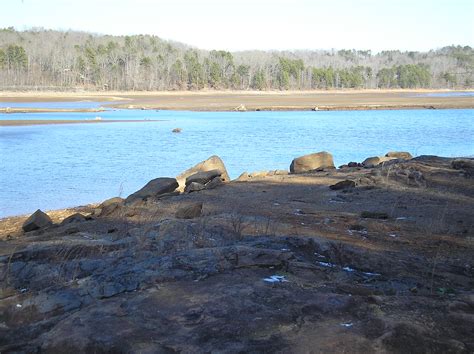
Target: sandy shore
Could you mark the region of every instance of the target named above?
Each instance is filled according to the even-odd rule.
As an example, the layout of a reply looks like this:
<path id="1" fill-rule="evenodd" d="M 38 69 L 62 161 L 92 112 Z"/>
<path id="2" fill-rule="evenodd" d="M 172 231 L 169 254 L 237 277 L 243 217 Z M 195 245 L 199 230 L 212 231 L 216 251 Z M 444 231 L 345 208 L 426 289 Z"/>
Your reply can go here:
<path id="1" fill-rule="evenodd" d="M 179 110 L 208 111 L 231 111 L 242 105 L 248 110 L 311 110 L 317 107 L 320 110 L 357 110 L 380 109 L 419 109 L 474 108 L 474 98 L 466 96 L 450 97 L 442 97 L 422 96 L 423 94 L 432 93 L 453 92 L 444 90 L 349 90 L 345 91 L 234 91 L 204 91 L 194 92 L 184 91 L 162 92 L 46 92 L 0 92 L 0 102 L 59 102 L 95 101 L 106 102 L 110 107 L 136 109 L 156 109 Z M 22 111 L 31 110 L 21 108 Z"/>

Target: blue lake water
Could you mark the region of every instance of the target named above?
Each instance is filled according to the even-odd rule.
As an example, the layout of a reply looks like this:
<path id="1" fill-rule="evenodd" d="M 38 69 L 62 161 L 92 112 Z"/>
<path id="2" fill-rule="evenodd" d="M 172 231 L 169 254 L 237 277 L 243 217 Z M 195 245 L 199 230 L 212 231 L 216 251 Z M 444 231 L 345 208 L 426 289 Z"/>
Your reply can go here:
<path id="1" fill-rule="evenodd" d="M 0 127 L 0 217 L 29 213 L 39 208 L 47 210 L 96 202 L 118 195 L 125 196 L 140 188 L 151 179 L 162 176 L 174 176 L 200 161 L 214 154 L 223 158 L 232 179 L 244 171 L 287 169 L 294 157 L 324 150 L 332 153 L 337 165 L 396 150 L 410 151 L 414 155 L 431 154 L 443 156 L 474 156 L 474 109 L 454 110 L 423 110 L 300 112 L 196 112 L 117 110 L 95 113 L 0 114 L 0 119 L 94 119 L 98 114 L 103 119 L 161 120 L 156 122 L 132 122 L 97 124 L 45 125 L 14 127 Z M 176 126 L 184 130 L 179 134 L 170 133 Z"/>
<path id="2" fill-rule="evenodd" d="M 105 105 L 112 103 L 110 102 L 96 102 L 87 100 L 85 101 L 61 102 L 50 101 L 52 102 L 33 102 L 35 103 L 27 102 L 0 102 L 0 108 L 4 108 L 8 107 L 13 108 L 30 108 L 53 109 L 77 109 L 98 108 Z"/>

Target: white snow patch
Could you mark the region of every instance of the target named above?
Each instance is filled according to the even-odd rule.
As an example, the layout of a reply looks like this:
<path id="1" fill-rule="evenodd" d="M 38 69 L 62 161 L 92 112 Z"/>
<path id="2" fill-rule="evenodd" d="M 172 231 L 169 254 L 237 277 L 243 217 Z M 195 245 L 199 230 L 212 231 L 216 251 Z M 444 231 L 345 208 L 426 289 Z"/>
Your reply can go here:
<path id="1" fill-rule="evenodd" d="M 287 282 L 289 281 L 285 279 L 285 276 L 275 275 L 273 275 L 267 278 L 265 278 L 262 280 L 266 282 L 273 283 Z"/>

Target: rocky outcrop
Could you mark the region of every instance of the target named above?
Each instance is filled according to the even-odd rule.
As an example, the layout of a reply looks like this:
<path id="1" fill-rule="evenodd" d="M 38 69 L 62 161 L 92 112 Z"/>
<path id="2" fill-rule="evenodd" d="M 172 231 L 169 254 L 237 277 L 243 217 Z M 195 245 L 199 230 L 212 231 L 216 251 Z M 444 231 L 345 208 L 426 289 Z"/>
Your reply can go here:
<path id="1" fill-rule="evenodd" d="M 28 232 L 36 230 L 45 228 L 51 226 L 53 223 L 50 217 L 39 209 L 36 211 L 24 222 L 22 227 L 23 231 Z"/>
<path id="2" fill-rule="evenodd" d="M 154 179 L 149 182 L 142 188 L 136 192 L 132 194 L 126 198 L 125 203 L 129 204 L 135 201 L 140 200 L 145 200 L 151 197 L 158 197 L 170 193 L 174 192 L 178 186 L 178 181 L 174 178 L 163 177 Z"/>
<path id="3" fill-rule="evenodd" d="M 95 213 L 96 215 L 105 216 L 109 215 L 122 205 L 123 205 L 124 201 L 124 199 L 119 197 L 115 197 L 108 199 L 101 203 Z"/>
<path id="4" fill-rule="evenodd" d="M 176 179 L 179 185 L 178 190 L 183 192 L 186 185 L 186 179 L 191 176 L 199 172 L 205 172 L 209 171 L 216 170 L 220 172 L 222 181 L 226 182 L 230 180 L 230 179 L 225 166 L 222 160 L 218 156 L 214 155 L 185 171 L 176 177 Z"/>
<path id="5" fill-rule="evenodd" d="M 391 151 L 393 152 L 389 152 L 384 156 L 386 157 L 390 157 L 398 159 L 409 160 L 413 158 L 413 157 L 409 152 L 405 152 Z"/>
<path id="6" fill-rule="evenodd" d="M 202 212 L 203 203 L 199 202 L 196 202 L 183 207 L 179 208 L 176 213 L 176 218 L 181 219 L 192 219 L 198 217 L 200 217 Z"/>
<path id="7" fill-rule="evenodd" d="M 329 152 L 321 152 L 305 155 L 294 159 L 290 166 L 290 173 L 302 173 L 319 170 L 326 169 L 333 169 L 335 168 L 332 155 Z"/>

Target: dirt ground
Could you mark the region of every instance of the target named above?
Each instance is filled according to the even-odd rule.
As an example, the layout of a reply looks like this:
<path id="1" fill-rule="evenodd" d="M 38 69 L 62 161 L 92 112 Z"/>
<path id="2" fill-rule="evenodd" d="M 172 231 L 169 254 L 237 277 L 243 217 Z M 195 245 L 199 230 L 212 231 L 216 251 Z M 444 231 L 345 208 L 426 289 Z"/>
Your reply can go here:
<path id="1" fill-rule="evenodd" d="M 104 208 L 94 205 L 48 213 L 56 224 L 48 229 L 23 233 L 20 228 L 26 216 L 0 220 L 0 352 L 137 352 L 190 353 L 219 352 L 344 353 L 472 353 L 474 349 L 474 194 L 473 171 L 453 167 L 452 159 L 422 156 L 409 161 L 399 161 L 372 168 L 349 167 L 297 175 L 263 172 L 207 190 L 118 206 L 103 215 Z M 196 202 L 203 203 L 202 216 L 187 220 L 175 218 L 178 209 Z M 60 223 L 65 217 L 79 211 L 88 216 L 86 220 L 65 225 Z M 333 190 L 328 186 L 346 179 L 354 181 L 356 188 Z"/>

